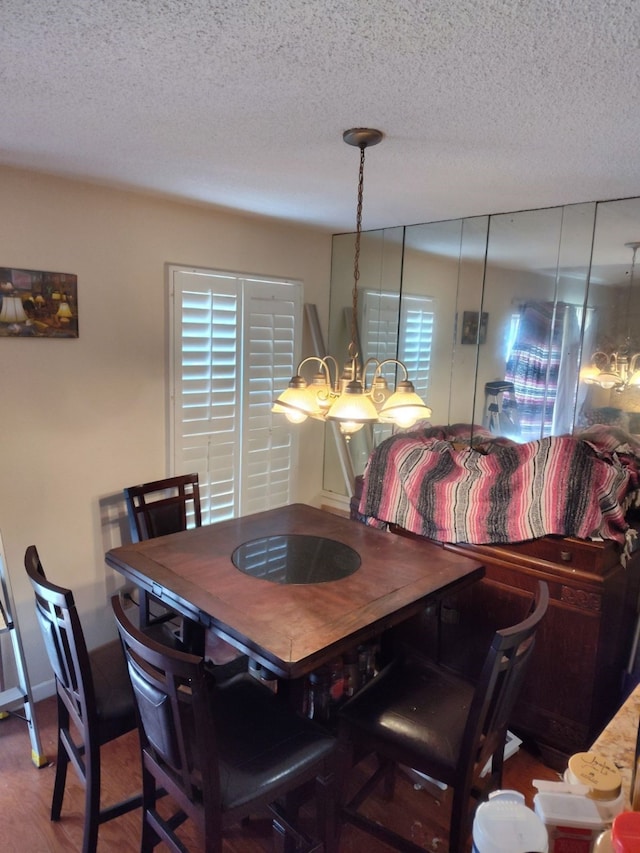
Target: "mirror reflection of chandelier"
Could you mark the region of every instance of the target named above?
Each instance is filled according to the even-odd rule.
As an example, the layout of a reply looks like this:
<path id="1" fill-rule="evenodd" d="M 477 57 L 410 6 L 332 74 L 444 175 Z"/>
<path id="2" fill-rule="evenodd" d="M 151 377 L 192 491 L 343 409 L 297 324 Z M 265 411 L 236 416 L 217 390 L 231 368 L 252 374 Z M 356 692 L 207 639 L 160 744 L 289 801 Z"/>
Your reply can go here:
<path id="1" fill-rule="evenodd" d="M 364 128 L 354 128 L 344 132 L 343 139 L 347 144 L 360 148 L 360 164 L 358 188 L 351 321 L 351 338 L 348 348 L 348 358 L 340 376 L 337 361 L 331 354 L 323 358 L 314 356 L 304 359 L 299 365 L 287 388 L 275 401 L 272 412 L 284 414 L 291 423 L 301 423 L 309 417 L 319 420 L 336 422 L 347 440 L 367 423 L 390 423 L 405 428 L 412 426 L 417 420 L 431 417 L 432 412 L 416 392 L 405 365 L 397 359 L 386 359 L 381 362 L 371 357 L 362 366 L 357 347 L 358 334 L 357 325 L 358 291 L 365 149 L 380 142 L 384 135 L 379 130 Z M 393 365 L 403 373 L 392 394 L 383 372 L 388 365 Z M 316 370 L 309 383 L 300 371 L 308 364 L 315 364 Z M 371 384 L 367 387 L 367 374 L 371 370 Z"/>
<path id="2" fill-rule="evenodd" d="M 631 353 L 631 332 L 630 328 L 624 345 L 614 352 L 595 351 L 591 357 L 591 364 L 580 372 L 580 379 L 588 384 L 596 385 L 607 390 L 614 389 L 621 392 L 628 388 L 640 388 L 640 352 Z M 640 241 L 624 243 L 626 247 L 632 249 L 632 261 L 627 301 L 627 317 L 630 325 L 631 321 L 631 302 L 633 290 L 636 256 L 637 251 L 640 246 Z"/>

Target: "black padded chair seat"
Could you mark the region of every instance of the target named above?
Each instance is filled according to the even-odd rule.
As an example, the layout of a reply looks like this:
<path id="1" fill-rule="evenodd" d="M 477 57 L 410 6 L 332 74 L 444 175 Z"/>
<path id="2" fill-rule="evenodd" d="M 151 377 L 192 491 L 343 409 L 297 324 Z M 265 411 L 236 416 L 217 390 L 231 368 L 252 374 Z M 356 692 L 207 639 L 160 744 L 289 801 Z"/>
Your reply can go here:
<path id="1" fill-rule="evenodd" d="M 268 808 L 273 816 L 273 832 L 277 850 L 337 852 L 336 739 L 296 711 L 283 699 L 246 672 L 217 683 L 203 657 L 174 651 L 155 642 L 128 620 L 118 596 L 112 597 L 112 605 L 127 657 L 129 673 L 137 706 L 143 777 L 143 829 L 141 847 L 142 853 L 151 853 L 161 840 L 174 853 L 186 850 L 175 830 L 190 818 L 203 834 L 198 850 L 220 853 L 226 828 Z M 314 790 L 316 837 L 311 837 L 298 825 L 299 807 Z M 162 813 L 157 808 L 157 799 L 166 792 Z"/>
<path id="2" fill-rule="evenodd" d="M 351 823 L 400 851 L 419 853 L 423 849 L 396 832 L 363 814 L 360 808 L 379 782 L 385 781 L 385 795 L 393 796 L 395 766 L 401 763 L 453 788 L 449 826 L 449 852 L 456 853 L 468 849 L 468 837 L 476 801 L 501 787 L 505 740 L 510 717 L 524 680 L 534 647 L 536 632 L 548 608 L 549 592 L 546 582 L 540 581 L 525 617 L 512 626 L 496 631 L 486 652 L 480 676 L 476 683 L 458 677 L 447 668 L 421 656 L 418 649 L 392 663 L 340 710 L 340 752 L 345 776 L 349 768 L 370 753 L 377 753 L 378 765 L 374 772 L 341 807 L 341 820 Z"/>
<path id="3" fill-rule="evenodd" d="M 317 762 L 329 756 L 335 747 L 335 738 L 291 710 L 284 701 L 250 675 L 238 675 L 214 687 L 219 697 L 213 703 L 212 712 L 215 723 L 219 749 L 221 796 L 224 810 L 231 811 L 260 796 L 270 795 L 268 799 L 275 800 L 281 791 L 288 790 L 300 767 L 310 762 Z M 256 718 L 260 720 L 260 726 L 255 725 Z M 245 712 L 250 707 L 251 715 Z"/>
<path id="4" fill-rule="evenodd" d="M 341 709 L 341 717 L 347 722 L 356 721 L 361 731 L 384 737 L 386 755 L 395 754 L 395 760 L 400 763 L 426 761 L 433 767 L 442 768 L 442 774 L 436 777 L 446 783 L 457 765 L 463 735 L 474 693 L 473 685 L 452 673 L 432 665 L 425 659 L 413 657 L 403 663 L 393 662 Z M 447 734 L 446 739 L 441 736 L 444 728 Z"/>
<path id="5" fill-rule="evenodd" d="M 136 728 L 135 702 L 121 643 L 119 639 L 105 644 L 89 652 L 89 657 L 94 686 L 97 713 L 99 725 L 99 740 L 101 744 L 108 742 L 118 735 Z"/>

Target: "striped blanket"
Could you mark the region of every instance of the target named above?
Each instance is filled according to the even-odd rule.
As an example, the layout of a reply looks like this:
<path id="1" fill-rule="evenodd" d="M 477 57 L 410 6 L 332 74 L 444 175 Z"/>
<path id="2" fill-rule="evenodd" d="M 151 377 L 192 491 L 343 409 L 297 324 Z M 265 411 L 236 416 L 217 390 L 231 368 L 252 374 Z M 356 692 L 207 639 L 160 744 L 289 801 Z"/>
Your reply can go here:
<path id="1" fill-rule="evenodd" d="M 552 534 L 585 538 L 601 537 L 625 543 L 629 526 L 624 515 L 639 494 L 640 444 L 632 437 L 614 428 L 597 426 L 576 435 L 550 437 L 519 444 L 474 428 L 472 443 L 460 428 L 428 427 L 390 437 L 373 450 L 367 464 L 359 510 L 368 522 L 380 527 L 389 522 L 438 541 L 483 544 L 515 543 Z"/>

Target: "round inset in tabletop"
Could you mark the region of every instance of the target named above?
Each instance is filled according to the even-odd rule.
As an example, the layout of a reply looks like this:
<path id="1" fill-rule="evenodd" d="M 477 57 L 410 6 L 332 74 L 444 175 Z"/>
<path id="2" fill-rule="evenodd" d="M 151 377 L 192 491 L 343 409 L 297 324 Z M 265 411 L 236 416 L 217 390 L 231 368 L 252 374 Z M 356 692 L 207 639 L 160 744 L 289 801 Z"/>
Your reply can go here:
<path id="1" fill-rule="evenodd" d="M 301 534 L 284 534 L 258 538 L 242 544 L 232 554 L 232 563 L 244 573 L 276 583 L 285 584 L 314 584 L 338 580 L 354 573 L 360 566 L 360 556 L 355 550 L 341 542 L 323 537 Z"/>

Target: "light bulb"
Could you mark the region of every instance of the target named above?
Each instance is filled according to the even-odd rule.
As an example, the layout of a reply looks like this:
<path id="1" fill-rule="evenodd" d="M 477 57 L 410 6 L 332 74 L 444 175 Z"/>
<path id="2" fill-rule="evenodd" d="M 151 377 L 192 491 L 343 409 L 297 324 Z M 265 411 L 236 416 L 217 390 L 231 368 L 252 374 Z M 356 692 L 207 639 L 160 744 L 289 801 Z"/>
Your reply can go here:
<path id="1" fill-rule="evenodd" d="M 402 428 L 407 428 L 413 425 L 421 416 L 424 417 L 424 409 L 407 405 L 406 407 L 399 407 L 395 412 L 394 420 L 397 425 Z"/>
<path id="2" fill-rule="evenodd" d="M 351 421 L 344 421 L 339 423 L 339 427 L 341 434 L 345 435 L 347 442 L 352 435 L 361 429 L 365 425 L 362 423 L 358 423 Z"/>
<path id="3" fill-rule="evenodd" d="M 301 411 L 296 411 L 292 409 L 285 411 L 285 416 L 288 421 L 293 424 L 299 424 L 303 422 L 308 418 L 307 414 Z"/>

